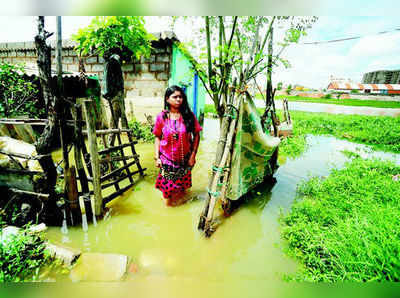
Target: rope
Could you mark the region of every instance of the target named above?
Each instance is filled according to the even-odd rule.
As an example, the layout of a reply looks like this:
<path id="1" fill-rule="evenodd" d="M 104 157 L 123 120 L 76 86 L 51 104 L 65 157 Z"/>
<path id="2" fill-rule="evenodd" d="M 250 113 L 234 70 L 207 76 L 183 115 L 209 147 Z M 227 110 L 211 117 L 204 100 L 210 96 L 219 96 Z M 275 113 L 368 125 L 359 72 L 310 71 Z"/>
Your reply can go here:
<path id="1" fill-rule="evenodd" d="M 231 104 L 227 104 L 226 107 L 229 112 L 224 114 L 223 116 L 225 117 L 229 117 L 233 119 L 236 119 L 239 113 L 239 111 L 235 106 Z M 236 113 L 236 114 L 233 112 L 234 110 Z M 232 109 L 229 109 L 230 108 Z"/>
<path id="2" fill-rule="evenodd" d="M 217 192 L 213 192 L 208 188 L 207 187 L 207 191 L 210 195 L 214 197 L 218 197 L 220 194 L 220 192 L 216 191 Z"/>
<path id="3" fill-rule="evenodd" d="M 214 165 L 212 168 L 212 169 L 214 172 L 218 172 L 222 173 L 224 171 L 229 168 L 229 166 L 221 167 L 223 168 L 219 167 L 218 167 Z"/>

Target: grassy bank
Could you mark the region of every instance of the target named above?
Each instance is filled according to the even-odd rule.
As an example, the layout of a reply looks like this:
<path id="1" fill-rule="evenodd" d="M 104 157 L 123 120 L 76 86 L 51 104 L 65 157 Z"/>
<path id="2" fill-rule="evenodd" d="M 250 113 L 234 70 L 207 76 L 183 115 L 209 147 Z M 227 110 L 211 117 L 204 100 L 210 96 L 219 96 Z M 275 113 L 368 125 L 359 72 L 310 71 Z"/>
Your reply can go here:
<path id="1" fill-rule="evenodd" d="M 371 146 L 375 149 L 390 152 L 400 153 L 400 118 L 385 116 L 342 115 L 338 115 L 325 113 L 315 113 L 295 111 L 290 111 L 294 126 L 293 130 L 294 138 L 283 141 L 280 152 L 289 156 L 295 157 L 302 153 L 305 148 L 305 134 L 324 135 L 331 135 L 341 139 L 346 139 L 352 142 L 365 144 Z M 215 113 L 215 108 L 211 105 L 206 105 L 206 111 L 209 113 Z M 262 109 L 258 109 L 261 114 Z"/>
<path id="2" fill-rule="evenodd" d="M 306 112 L 292 111 L 291 114 L 294 124 L 294 135 L 297 136 L 308 134 L 321 135 L 331 135 L 341 139 L 346 139 L 352 142 L 365 144 L 371 146 L 375 149 L 391 152 L 400 153 L 400 118 L 396 118 L 387 116 L 373 116 L 351 115 L 337 115 L 325 113 L 310 113 Z"/>
<path id="3" fill-rule="evenodd" d="M 288 98 L 289 101 L 304 102 L 314 103 L 331 104 L 341 105 L 348 106 L 362 106 L 366 107 L 387 108 L 400 108 L 400 102 L 396 101 L 386 101 L 372 100 L 350 99 L 343 99 L 329 98 L 331 99 L 323 98 L 315 98 L 295 96 L 287 96 L 279 95 L 281 96 L 276 96 L 275 100 L 281 100 L 284 98 Z M 257 99 L 262 99 L 261 97 Z"/>
<path id="4" fill-rule="evenodd" d="M 316 281 L 400 281 L 400 262 L 398 256 L 400 252 L 400 222 L 398 214 L 400 213 L 400 181 L 393 181 L 393 176 L 400 173 L 400 167 L 388 162 L 356 158 L 343 169 L 334 171 L 325 179 L 313 178 L 299 187 L 299 196 L 293 205 L 290 213 L 281 217 L 282 237 L 288 242 L 287 252 L 301 263 L 301 269 L 296 275 L 290 277 L 297 280 Z"/>

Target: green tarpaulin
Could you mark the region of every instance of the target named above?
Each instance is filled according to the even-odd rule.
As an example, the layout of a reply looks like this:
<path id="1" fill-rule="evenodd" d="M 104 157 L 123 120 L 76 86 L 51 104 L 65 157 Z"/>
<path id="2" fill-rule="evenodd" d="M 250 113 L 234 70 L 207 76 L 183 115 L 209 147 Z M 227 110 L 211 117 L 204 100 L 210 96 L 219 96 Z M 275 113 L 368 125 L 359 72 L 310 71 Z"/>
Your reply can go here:
<path id="1" fill-rule="evenodd" d="M 272 136 L 263 132 L 260 117 L 257 111 L 254 103 L 251 97 L 242 95 L 241 100 L 235 138 L 231 166 L 231 175 L 228 183 L 227 196 L 230 200 L 236 200 L 238 199 L 264 180 L 264 177 L 268 176 L 274 172 L 269 163 L 269 161 L 280 143 L 280 139 Z"/>

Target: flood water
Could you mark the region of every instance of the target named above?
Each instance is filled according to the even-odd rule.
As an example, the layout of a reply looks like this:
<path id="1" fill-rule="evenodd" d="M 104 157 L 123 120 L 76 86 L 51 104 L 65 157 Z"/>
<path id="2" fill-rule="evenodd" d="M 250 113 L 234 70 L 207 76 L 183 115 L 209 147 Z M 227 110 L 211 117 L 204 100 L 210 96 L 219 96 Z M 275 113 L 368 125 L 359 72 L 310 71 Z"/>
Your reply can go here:
<path id="1" fill-rule="evenodd" d="M 129 256 L 137 266 L 137 273 L 128 275 L 127 280 L 131 282 L 144 293 L 160 294 L 164 297 L 209 297 L 208 293 L 223 284 L 226 290 L 217 297 L 253 297 L 281 283 L 283 275 L 295 272 L 298 265 L 283 254 L 278 221 L 279 213 L 288 211 L 295 197 L 297 184 L 310 176 L 326 176 L 333 167 L 342 167 L 347 158 L 341 151 L 348 150 L 364 155 L 376 156 L 393 160 L 400 164 L 400 155 L 377 152 L 369 152 L 368 147 L 325 136 L 307 136 L 309 147 L 303 155 L 295 159 L 280 160 L 280 166 L 275 175 L 277 181 L 270 192 L 267 187 L 260 189 L 253 199 L 242 206 L 230 217 L 223 221 L 211 238 L 207 239 L 197 229 L 198 220 L 204 204 L 203 199 L 208 181 L 209 170 L 213 161 L 218 133 L 218 120 L 206 119 L 204 129 L 206 138 L 201 142 L 196 165 L 193 171 L 193 186 L 189 195 L 195 199 L 177 207 L 166 207 L 159 191 L 153 187 L 157 171 L 153 164 L 153 144 L 138 144 L 137 150 L 141 157 L 141 164 L 147 168 L 145 179 L 137 183 L 134 188 L 109 204 L 110 212 L 96 227 L 90 224 L 87 233 L 83 232 L 81 227 L 69 227 L 67 234 L 61 233 L 60 227 L 50 227 L 46 236 L 52 241 L 87 252 L 116 253 Z M 96 276 L 87 276 L 83 272 L 78 280 L 96 280 Z"/>

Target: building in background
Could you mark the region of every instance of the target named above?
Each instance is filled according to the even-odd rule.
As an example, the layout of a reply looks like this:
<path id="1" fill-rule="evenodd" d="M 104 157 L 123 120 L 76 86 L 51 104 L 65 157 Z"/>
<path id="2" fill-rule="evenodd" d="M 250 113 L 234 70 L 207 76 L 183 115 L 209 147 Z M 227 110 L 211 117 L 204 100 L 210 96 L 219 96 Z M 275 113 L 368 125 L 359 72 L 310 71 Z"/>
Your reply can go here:
<path id="1" fill-rule="evenodd" d="M 400 95 L 400 84 L 370 84 L 348 83 L 340 83 L 332 82 L 328 85 L 327 89 L 331 91 L 335 91 L 339 92 L 348 93 L 354 92 L 354 91 L 367 94 L 393 95 Z"/>
<path id="2" fill-rule="evenodd" d="M 363 75 L 362 82 L 364 84 L 400 84 L 400 70 L 392 70 L 394 71 L 386 70 L 378 70 L 380 71 L 375 71 L 366 73 Z"/>

